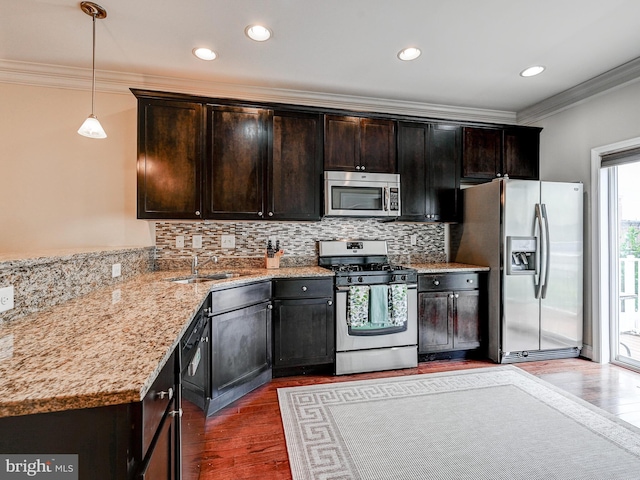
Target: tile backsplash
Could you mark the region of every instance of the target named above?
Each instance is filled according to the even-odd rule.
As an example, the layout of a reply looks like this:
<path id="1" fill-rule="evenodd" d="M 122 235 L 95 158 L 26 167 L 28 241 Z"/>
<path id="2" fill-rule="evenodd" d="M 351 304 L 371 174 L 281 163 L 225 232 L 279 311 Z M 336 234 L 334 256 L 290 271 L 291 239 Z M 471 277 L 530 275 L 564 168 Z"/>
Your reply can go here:
<path id="1" fill-rule="evenodd" d="M 268 239 L 278 239 L 285 254 L 281 261 L 282 266 L 317 265 L 317 244 L 318 240 L 350 239 L 387 241 L 391 260 L 398 263 L 446 262 L 445 225 L 437 223 L 416 223 L 386 222 L 373 219 L 326 218 L 318 222 L 215 222 L 211 221 L 195 222 L 156 222 L 156 268 L 163 269 L 182 267 L 195 255 L 216 255 L 222 265 L 262 266 Z M 222 235 L 232 235 L 235 240 L 235 248 L 222 248 Z M 193 237 L 202 238 L 202 248 L 193 248 Z M 416 245 L 411 245 L 411 235 L 416 236 Z M 183 247 L 176 245 L 179 238 L 185 243 Z"/>

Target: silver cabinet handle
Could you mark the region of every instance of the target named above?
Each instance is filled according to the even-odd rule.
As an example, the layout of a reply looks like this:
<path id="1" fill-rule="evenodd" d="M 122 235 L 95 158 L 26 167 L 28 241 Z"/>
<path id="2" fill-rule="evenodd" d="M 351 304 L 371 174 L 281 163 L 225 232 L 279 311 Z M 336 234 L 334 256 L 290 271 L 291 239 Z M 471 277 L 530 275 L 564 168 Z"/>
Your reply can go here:
<path id="1" fill-rule="evenodd" d="M 182 418 L 183 412 L 182 408 L 177 409 L 179 410 L 174 410 L 169 412 L 169 416 L 170 415 L 174 417 L 177 416 Z"/>
<path id="2" fill-rule="evenodd" d="M 329 306 L 333 305 L 333 301 L 331 300 L 330 299 L 327 303 Z"/>
<path id="3" fill-rule="evenodd" d="M 272 217 L 274 215 L 273 212 L 268 212 L 268 216 Z"/>
<path id="4" fill-rule="evenodd" d="M 195 211 L 195 215 L 200 215 L 200 211 Z"/>
<path id="5" fill-rule="evenodd" d="M 258 211 L 260 212 L 257 212 L 257 215 L 261 217 L 263 216 L 263 212 L 262 211 Z"/>
<path id="6" fill-rule="evenodd" d="M 309 289 L 305 286 L 302 286 L 301 289 L 304 293 L 305 292 Z"/>
<path id="7" fill-rule="evenodd" d="M 362 169 L 360 170 L 365 170 L 365 166 L 363 165 L 362 164 L 360 168 Z"/>
<path id="8" fill-rule="evenodd" d="M 437 286 L 440 285 L 440 281 L 439 280 L 435 280 L 434 279 L 433 284 Z"/>
<path id="9" fill-rule="evenodd" d="M 273 309 L 273 305 L 272 304 L 268 304 L 267 307 L 267 309 L 271 310 Z"/>
<path id="10" fill-rule="evenodd" d="M 472 279 L 467 279 L 467 283 L 472 284 L 474 283 L 474 280 Z"/>
<path id="11" fill-rule="evenodd" d="M 455 293 L 457 294 L 454 294 L 454 296 L 456 299 L 459 298 L 459 294 Z"/>
<path id="12" fill-rule="evenodd" d="M 355 170 L 360 170 L 360 166 L 358 165 L 357 164 L 355 168 L 357 169 Z"/>
<path id="13" fill-rule="evenodd" d="M 449 294 L 449 298 L 454 298 L 454 294 Z"/>
<path id="14" fill-rule="evenodd" d="M 163 399 L 167 396 L 170 401 L 173 397 L 173 388 L 170 388 L 166 391 L 160 391 L 156 393 L 156 397 L 162 400 Z"/>

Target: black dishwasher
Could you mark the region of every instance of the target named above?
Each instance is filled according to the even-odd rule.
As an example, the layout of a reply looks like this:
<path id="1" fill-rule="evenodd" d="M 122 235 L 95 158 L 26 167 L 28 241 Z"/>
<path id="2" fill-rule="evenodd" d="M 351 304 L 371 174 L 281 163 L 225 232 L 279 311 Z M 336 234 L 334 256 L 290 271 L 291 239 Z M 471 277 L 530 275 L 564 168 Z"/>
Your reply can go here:
<path id="1" fill-rule="evenodd" d="M 200 473 L 203 442 L 206 416 L 205 411 L 207 407 L 209 386 L 209 350 L 210 331 L 209 318 L 211 310 L 211 295 L 209 294 L 184 335 L 180 343 L 181 379 L 181 391 L 182 415 L 179 434 L 180 438 L 180 456 L 182 463 L 182 480 L 197 480 Z"/>

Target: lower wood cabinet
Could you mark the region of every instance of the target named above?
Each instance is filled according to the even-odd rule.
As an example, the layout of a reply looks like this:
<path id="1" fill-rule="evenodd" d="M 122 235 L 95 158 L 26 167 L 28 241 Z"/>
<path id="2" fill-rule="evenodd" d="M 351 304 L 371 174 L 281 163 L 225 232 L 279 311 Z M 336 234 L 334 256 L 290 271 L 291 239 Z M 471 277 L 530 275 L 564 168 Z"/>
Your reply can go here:
<path id="1" fill-rule="evenodd" d="M 418 354 L 426 354 L 451 351 L 471 350 L 480 348 L 482 339 L 484 314 L 484 304 L 481 285 L 483 274 L 475 273 L 452 273 L 432 275 L 420 275 L 418 281 L 418 319 L 419 323 L 418 332 L 419 337 Z"/>
<path id="2" fill-rule="evenodd" d="M 261 385 L 272 379 L 272 365 L 271 282 L 267 281 L 212 292 L 211 342 L 211 388 L 207 414 L 210 415 Z"/>
<path id="3" fill-rule="evenodd" d="M 334 296 L 332 279 L 309 279 L 280 279 L 274 281 L 273 321 L 274 325 L 274 359 L 273 372 L 274 376 L 301 373 L 324 366 L 332 367 L 335 353 Z"/>

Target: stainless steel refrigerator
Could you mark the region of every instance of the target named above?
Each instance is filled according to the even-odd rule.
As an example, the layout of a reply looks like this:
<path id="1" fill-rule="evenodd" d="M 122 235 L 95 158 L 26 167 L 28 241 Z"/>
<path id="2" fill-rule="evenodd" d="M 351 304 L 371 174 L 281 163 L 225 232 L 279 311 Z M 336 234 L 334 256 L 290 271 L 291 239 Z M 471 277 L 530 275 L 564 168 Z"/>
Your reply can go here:
<path id="1" fill-rule="evenodd" d="M 488 357 L 499 363 L 506 363 L 578 356 L 582 345 L 583 323 L 583 187 L 581 183 L 567 183 L 504 179 L 463 189 L 464 212 L 459 245 L 455 251 L 455 261 L 489 266 L 487 348 Z"/>

